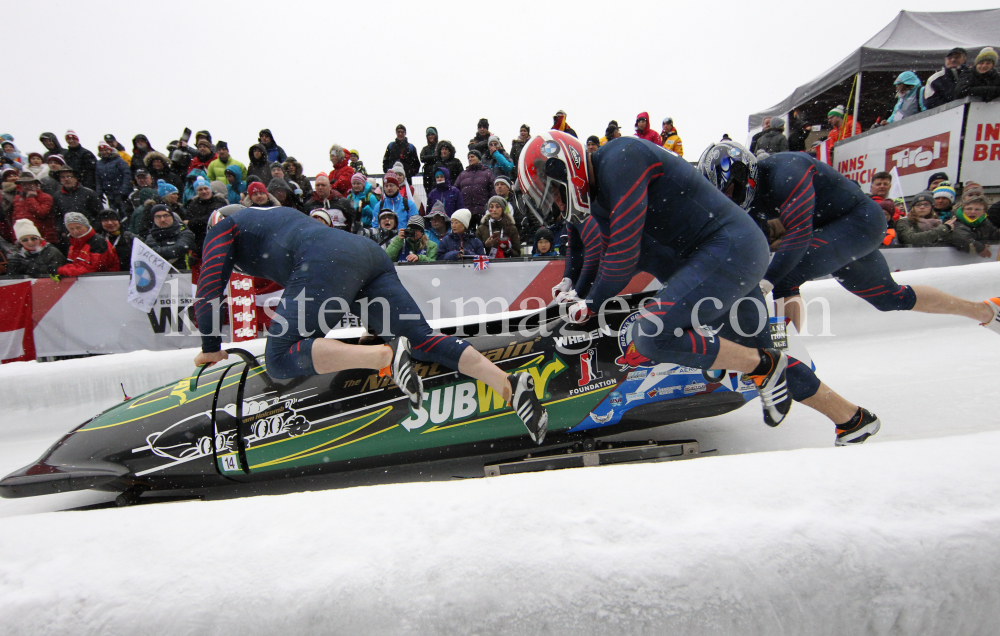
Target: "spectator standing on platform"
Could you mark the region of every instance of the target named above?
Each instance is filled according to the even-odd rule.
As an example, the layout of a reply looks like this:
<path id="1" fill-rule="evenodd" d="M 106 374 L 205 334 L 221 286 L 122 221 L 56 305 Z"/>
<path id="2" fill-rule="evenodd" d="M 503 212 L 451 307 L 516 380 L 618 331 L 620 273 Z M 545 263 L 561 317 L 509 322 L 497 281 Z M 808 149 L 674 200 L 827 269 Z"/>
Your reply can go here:
<path id="1" fill-rule="evenodd" d="M 461 191 L 451 184 L 451 176 L 448 168 L 442 166 L 436 169 L 434 174 L 435 184 L 433 188 L 427 192 L 427 198 L 428 206 L 433 207 L 436 202 L 440 201 L 443 205 L 445 214 L 449 217 L 456 210 L 466 207 L 464 201 Z"/>
<path id="2" fill-rule="evenodd" d="M 58 268 L 66 262 L 64 255 L 53 245 L 42 237 L 40 232 L 29 219 L 20 219 L 14 223 L 13 231 L 20 249 L 13 250 L 8 260 L 6 273 L 10 275 L 21 275 L 33 278 L 45 278 L 58 275 Z"/>
<path id="3" fill-rule="evenodd" d="M 296 184 L 301 191 L 301 199 L 304 201 L 310 198 L 312 193 L 312 186 L 308 178 L 305 176 L 302 164 L 293 157 L 289 157 L 282 165 L 285 173 L 285 180 L 291 182 L 288 184 L 294 188 Z"/>
<path id="4" fill-rule="evenodd" d="M 269 163 L 277 162 L 282 163 L 287 159 L 287 155 L 283 149 L 276 144 L 271 130 L 265 128 L 260 131 L 258 142 L 266 149 L 266 161 Z"/>
<path id="5" fill-rule="evenodd" d="M 63 221 L 69 235 L 68 263 L 58 268 L 58 276 L 79 276 L 85 274 L 99 272 L 114 272 L 119 271 L 119 264 L 117 254 L 106 238 L 102 235 L 97 235 L 88 218 L 79 212 L 69 212 L 64 217 Z"/>
<path id="6" fill-rule="evenodd" d="M 57 229 L 61 238 L 65 237 L 65 227 L 59 227 L 58 220 L 64 218 L 67 213 L 78 213 L 86 218 L 88 226 L 96 225 L 99 214 L 103 208 L 102 203 L 96 192 L 82 185 L 77 171 L 67 164 L 54 173 L 62 186 L 53 197 L 54 203 L 53 209 L 57 223 Z"/>
<path id="7" fill-rule="evenodd" d="M 606 129 L 605 136 L 600 139 L 600 145 L 604 145 L 609 141 L 622 136 L 621 130 L 616 120 L 611 120 Z"/>
<path id="8" fill-rule="evenodd" d="M 509 258 L 521 255 L 521 244 L 516 225 L 507 210 L 507 202 L 503 197 L 494 196 L 489 199 L 487 211 L 477 231 L 476 235 L 483 243 L 487 255 L 491 258 Z"/>
<path id="9" fill-rule="evenodd" d="M 911 71 L 905 71 L 898 76 L 894 83 L 896 91 L 897 100 L 892 113 L 887 121 L 890 123 L 902 120 L 904 118 L 923 112 L 926 108 L 924 101 L 922 84 L 916 74 Z"/>
<path id="10" fill-rule="evenodd" d="M 494 178 L 501 176 L 511 177 L 516 174 L 516 167 L 509 155 L 501 146 L 500 140 L 498 136 L 492 135 L 488 142 L 488 152 L 483 157 L 482 163 L 491 169 Z"/>
<path id="11" fill-rule="evenodd" d="M 439 261 L 445 260 L 452 261 L 475 255 L 485 255 L 484 247 L 481 241 L 469 230 L 469 226 L 472 222 L 472 215 L 469 209 L 461 209 L 453 213 L 450 221 L 451 225 L 451 232 L 442 238 L 438 246 L 437 257 Z"/>
<path id="12" fill-rule="evenodd" d="M 111 209 L 103 209 L 99 216 L 103 235 L 115 250 L 121 271 L 130 271 L 132 243 L 136 236 L 131 232 L 122 228 L 120 219 L 117 213 Z"/>
<path id="13" fill-rule="evenodd" d="M 464 170 L 462 163 L 456 156 L 456 150 L 453 144 L 447 140 L 443 140 L 437 143 L 435 164 L 434 166 L 435 170 L 442 167 L 447 168 L 450 176 L 451 184 L 454 185 L 459 176 Z"/>
<path id="14" fill-rule="evenodd" d="M 552 130 L 558 130 L 566 133 L 576 138 L 578 137 L 577 133 L 568 125 L 566 112 L 560 109 L 556 113 L 553 117 L 553 123 Z"/>
<path id="15" fill-rule="evenodd" d="M 137 134 L 132 140 L 132 158 L 130 162 L 130 168 L 134 175 L 139 169 L 146 169 L 145 156 L 153 150 L 147 137 L 143 134 Z"/>
<path id="16" fill-rule="evenodd" d="M 469 141 L 468 150 L 478 150 L 481 156 L 488 152 L 488 142 L 492 134 L 489 130 L 489 121 L 485 118 L 481 118 L 477 124 L 477 134 Z"/>
<path id="17" fill-rule="evenodd" d="M 424 218 L 418 216 L 410 217 L 406 228 L 399 231 L 398 235 L 394 237 L 386 247 L 386 252 L 390 259 L 396 262 L 435 262 L 438 247 L 437 243 L 430 241 L 424 231 Z M 406 237 L 407 232 L 412 234 L 411 238 Z"/>
<path id="18" fill-rule="evenodd" d="M 356 221 L 364 228 L 371 228 L 377 225 L 377 214 L 381 207 L 381 203 L 373 192 L 373 187 L 363 175 L 356 172 L 351 178 L 351 192 L 346 199 L 354 211 Z"/>
<path id="19" fill-rule="evenodd" d="M 92 152 L 81 146 L 77 135 L 73 130 L 68 130 L 65 137 L 68 146 L 62 154 L 67 165 L 76 169 L 81 183 L 85 187 L 91 190 L 96 190 L 96 176 L 95 176 L 97 160 Z"/>
<path id="20" fill-rule="evenodd" d="M 350 152 L 351 159 L 350 166 L 354 169 L 356 173 L 359 173 L 366 177 L 368 177 L 367 171 L 362 161 L 360 160 L 358 151 L 351 149 Z"/>
<path id="21" fill-rule="evenodd" d="M 407 183 L 411 184 L 413 175 L 418 174 L 420 166 L 420 160 L 414 145 L 408 142 L 406 135 L 406 127 L 402 124 L 398 124 L 396 128 L 396 139 L 388 145 L 384 154 L 382 164 L 383 172 L 389 172 L 395 162 L 400 161 L 404 168 Z"/>
<path id="22" fill-rule="evenodd" d="M 175 215 L 165 206 L 161 204 L 153 207 L 153 227 L 143 242 L 153 251 L 179 269 L 190 269 L 190 256 L 200 245 L 197 241 L 194 233 L 183 225 L 179 217 Z"/>
<path id="23" fill-rule="evenodd" d="M 758 147 L 759 139 L 770 129 L 772 117 L 765 117 L 762 122 L 762 130 L 752 136 L 749 149 L 752 154 L 756 154 Z M 723 140 L 727 139 L 729 135 L 724 135 Z"/>
<path id="24" fill-rule="evenodd" d="M 46 151 L 43 156 L 43 159 L 47 162 L 50 156 L 55 155 L 62 157 L 65 150 L 61 145 L 55 134 L 50 132 L 44 132 L 39 136 L 39 140 L 46 149 Z"/>
<path id="25" fill-rule="evenodd" d="M 836 142 L 862 132 L 860 125 L 853 120 L 853 116 L 849 115 L 845 116 L 846 109 L 843 105 L 839 105 L 832 109 L 828 113 L 828 123 L 832 129 L 825 141 L 827 156 L 827 162 L 832 166 L 833 151 L 833 147 Z"/>
<path id="26" fill-rule="evenodd" d="M 206 170 L 208 180 L 226 182 L 225 174 L 228 167 L 233 166 L 240 168 L 240 181 L 245 180 L 247 173 L 246 166 L 231 156 L 227 142 L 220 140 L 216 145 L 216 159 L 210 162 Z"/>
<path id="27" fill-rule="evenodd" d="M 926 82 L 923 94 L 926 109 L 931 109 L 945 104 L 954 100 L 957 83 L 960 75 L 968 69 L 966 65 L 967 52 L 964 48 L 956 47 L 947 54 L 942 69 L 931 75 Z"/>
<path id="28" fill-rule="evenodd" d="M 337 191 L 340 196 L 345 197 L 349 195 L 352 189 L 351 184 L 351 180 L 355 172 L 353 168 L 349 165 L 350 159 L 349 153 L 339 144 L 333 144 L 329 152 L 330 160 L 333 165 L 333 169 L 328 176 L 333 190 Z"/>
<path id="29" fill-rule="evenodd" d="M 649 114 L 645 111 L 638 114 L 635 124 L 635 136 L 653 143 L 660 147 L 661 144 L 660 137 L 658 133 L 651 129 L 649 125 Z"/>
<path id="30" fill-rule="evenodd" d="M 29 221 L 46 241 L 53 244 L 58 244 L 58 237 L 53 210 L 54 201 L 51 196 L 40 190 L 39 180 L 29 171 L 25 171 L 16 180 L 17 190 L 13 200 L 13 212 L 12 219 L 15 224 L 20 220 Z"/>
<path id="31" fill-rule="evenodd" d="M 522 124 L 519 130 L 519 134 L 518 138 L 513 140 L 511 145 L 510 156 L 516 169 L 521 151 L 524 146 L 530 139 L 530 127 L 526 124 Z"/>
<path id="32" fill-rule="evenodd" d="M 464 202 L 472 215 L 473 222 L 477 223 L 485 212 L 487 203 L 493 192 L 494 177 L 492 171 L 486 166 L 481 163 L 481 155 L 478 150 L 470 150 L 468 156 L 469 165 L 455 180 L 454 185 L 461 190 Z"/>
<path id="33" fill-rule="evenodd" d="M 995 67 L 999 57 L 992 47 L 986 47 L 977 56 L 975 66 L 963 72 L 959 78 L 956 87 L 956 98 L 963 98 L 969 96 L 976 96 L 988 102 L 1000 96 L 1000 74 Z"/>
<path id="34" fill-rule="evenodd" d="M 674 125 L 671 117 L 666 117 L 662 123 L 662 129 L 660 135 L 661 144 L 663 148 L 683 157 L 683 143 Z"/>
<path id="35" fill-rule="evenodd" d="M 127 152 L 125 147 L 118 141 L 114 135 L 109 133 L 104 135 L 104 141 L 112 147 L 131 169 L 130 165 L 132 160 L 131 155 Z"/>
<path id="36" fill-rule="evenodd" d="M 237 204 L 241 202 L 243 196 L 246 192 L 246 185 L 243 179 L 242 171 L 240 165 L 231 165 L 226 167 L 225 174 L 227 191 L 226 195 L 227 201 L 231 204 Z"/>
<path id="37" fill-rule="evenodd" d="M 247 176 L 255 176 L 263 182 L 269 182 L 271 178 L 270 163 L 267 157 L 268 152 L 263 144 L 258 143 L 251 146 L 248 151 L 249 161 L 247 168 Z"/>
<path id="38" fill-rule="evenodd" d="M 784 136 L 785 123 L 783 119 L 779 117 L 772 117 L 770 123 L 768 130 L 759 138 L 756 147 L 756 151 L 763 151 L 771 154 L 788 151 L 789 147 L 788 139 Z"/>
<path id="39" fill-rule="evenodd" d="M 810 133 L 811 126 L 798 110 L 794 110 L 791 115 L 789 126 L 789 134 L 788 139 L 789 151 L 798 152 L 804 152 L 806 149 L 806 141 Z"/>
<path id="40" fill-rule="evenodd" d="M 98 146 L 100 158 L 97 163 L 96 170 L 97 196 L 106 198 L 109 207 L 117 211 L 121 210 L 123 201 L 132 191 L 132 173 L 129 166 L 114 149 L 111 145 L 102 141 Z"/>
<path id="41" fill-rule="evenodd" d="M 434 187 L 434 170 L 436 166 L 437 155 L 438 133 L 436 128 L 432 126 L 427 128 L 425 133 L 427 144 L 421 149 L 419 158 L 422 165 L 423 185 L 425 193 L 429 193 Z"/>

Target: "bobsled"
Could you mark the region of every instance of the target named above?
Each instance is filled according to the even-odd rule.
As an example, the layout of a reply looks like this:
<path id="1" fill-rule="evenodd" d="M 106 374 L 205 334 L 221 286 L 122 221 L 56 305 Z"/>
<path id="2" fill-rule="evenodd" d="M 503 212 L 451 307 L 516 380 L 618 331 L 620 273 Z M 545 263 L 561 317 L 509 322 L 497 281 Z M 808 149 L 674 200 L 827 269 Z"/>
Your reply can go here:
<path id="1" fill-rule="evenodd" d="M 424 402 L 417 411 L 389 377 L 363 368 L 281 381 L 269 377 L 263 359 L 236 348 L 225 366 L 217 365 L 112 407 L 71 430 L 32 464 L 0 479 L 0 497 L 15 498 L 86 489 L 126 493 L 134 499 L 143 492 L 178 491 L 455 458 L 482 457 L 514 452 L 541 452 L 625 432 L 722 414 L 740 407 L 757 395 L 755 384 L 738 372 L 704 370 L 649 361 L 637 352 L 631 337 L 644 295 L 627 296 L 584 325 L 570 325 L 554 306 L 518 318 L 496 319 L 441 331 L 465 336 L 477 350 L 506 371 L 523 370 L 534 376 L 536 392 L 548 411 L 548 434 L 541 449 L 533 444 L 519 418 L 501 396 L 481 382 L 433 363 L 416 365 L 424 383 Z"/>

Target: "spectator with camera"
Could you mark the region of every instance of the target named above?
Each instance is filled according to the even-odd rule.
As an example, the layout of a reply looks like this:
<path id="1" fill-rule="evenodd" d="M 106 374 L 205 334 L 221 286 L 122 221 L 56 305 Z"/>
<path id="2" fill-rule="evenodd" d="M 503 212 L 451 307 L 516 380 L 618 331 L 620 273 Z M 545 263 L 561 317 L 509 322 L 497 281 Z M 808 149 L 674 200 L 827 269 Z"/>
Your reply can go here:
<path id="1" fill-rule="evenodd" d="M 424 231 L 424 218 L 419 216 L 412 216 L 408 221 L 407 227 L 399 231 L 398 235 L 394 237 L 386 247 L 386 253 L 394 262 L 435 262 L 438 248 L 436 243 L 429 240 Z"/>
<path id="2" fill-rule="evenodd" d="M 509 258 L 521 255 L 521 244 L 517 228 L 508 210 L 508 202 L 501 196 L 492 196 L 488 202 L 487 213 L 483 219 L 477 231 L 477 236 L 483 243 L 487 255 L 491 258 Z"/>
<path id="3" fill-rule="evenodd" d="M 377 227 L 367 230 L 363 230 L 364 234 L 373 240 L 381 247 L 385 250 L 393 239 L 395 238 L 399 231 L 397 214 L 390 208 L 383 208 L 379 214 Z"/>
<path id="4" fill-rule="evenodd" d="M 455 261 L 476 255 L 485 255 L 483 243 L 468 229 L 472 221 L 472 213 L 467 209 L 459 209 L 451 215 L 451 233 L 443 237 L 438 245 L 437 260 Z"/>
<path id="5" fill-rule="evenodd" d="M 285 173 L 285 179 L 294 190 L 298 189 L 302 193 L 298 195 L 301 201 L 306 201 L 312 196 L 312 186 L 309 179 L 305 176 L 302 164 L 293 157 L 289 157 L 282 165 Z"/>
<path id="6" fill-rule="evenodd" d="M 48 243 L 58 244 L 58 236 L 53 209 L 54 201 L 51 196 L 40 190 L 40 181 L 29 171 L 25 171 L 18 176 L 16 183 L 16 192 L 12 204 L 12 218 L 15 225 L 18 220 L 26 220 L 31 222 L 33 226 Z"/>

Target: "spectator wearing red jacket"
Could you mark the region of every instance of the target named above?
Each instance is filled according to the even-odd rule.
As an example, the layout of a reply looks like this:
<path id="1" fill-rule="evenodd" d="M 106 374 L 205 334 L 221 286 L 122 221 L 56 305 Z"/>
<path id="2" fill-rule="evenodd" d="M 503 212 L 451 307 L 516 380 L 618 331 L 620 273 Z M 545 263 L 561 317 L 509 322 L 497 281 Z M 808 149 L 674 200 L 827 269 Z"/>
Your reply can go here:
<path id="1" fill-rule="evenodd" d="M 210 140 L 203 137 L 198 140 L 197 145 L 197 154 L 191 160 L 187 172 L 188 175 L 192 170 L 197 169 L 203 170 L 207 175 L 209 166 L 212 162 L 218 159 L 218 154 L 214 152 Z"/>
<path id="2" fill-rule="evenodd" d="M 18 189 L 13 202 L 13 221 L 24 219 L 32 222 L 39 231 L 42 239 L 53 244 L 58 244 L 58 237 L 53 216 L 53 200 L 51 196 L 41 191 L 39 180 L 30 171 L 25 171 L 19 177 L 16 182 Z"/>
<path id="3" fill-rule="evenodd" d="M 59 276 L 76 276 L 98 272 L 115 272 L 120 270 L 117 254 L 108 240 L 102 235 L 97 235 L 86 216 L 77 212 L 69 212 L 64 217 L 64 223 L 70 236 L 70 245 L 68 255 L 68 263 L 59 267 L 58 272 Z"/>
<path id="4" fill-rule="evenodd" d="M 658 146 L 661 145 L 659 133 L 649 127 L 649 116 L 647 112 L 640 112 L 637 116 L 635 127 L 637 137 L 650 141 Z"/>
<path id="5" fill-rule="evenodd" d="M 347 197 L 351 191 L 351 179 L 355 171 L 350 165 L 350 156 L 346 150 L 339 144 L 333 144 L 330 149 L 330 158 L 333 168 L 329 175 L 330 184 L 332 189 L 339 193 L 341 197 Z"/>

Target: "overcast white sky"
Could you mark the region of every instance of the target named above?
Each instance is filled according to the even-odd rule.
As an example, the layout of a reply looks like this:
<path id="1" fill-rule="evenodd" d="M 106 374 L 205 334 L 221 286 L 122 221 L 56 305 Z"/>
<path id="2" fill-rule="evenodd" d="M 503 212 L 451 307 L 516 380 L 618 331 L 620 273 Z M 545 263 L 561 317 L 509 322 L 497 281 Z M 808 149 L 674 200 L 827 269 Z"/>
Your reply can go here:
<path id="1" fill-rule="evenodd" d="M 749 114 L 770 106 L 847 55 L 892 20 L 899 10 L 925 11 L 991 8 L 996 2 L 964 0 L 948 3 L 911 0 L 903 7 L 892 3 L 849 0 L 826 4 L 784 1 L 671 3 L 624 0 L 557 2 L 504 0 L 499 2 L 320 2 L 240 0 L 236 2 L 5 1 L 3 17 L 7 55 L 1 131 L 13 134 L 22 153 L 42 149 L 38 134 L 74 129 L 92 151 L 104 133 L 111 132 L 130 150 L 132 136 L 144 132 L 159 151 L 186 126 L 229 142 L 233 155 L 243 163 L 259 129 L 271 128 L 278 143 L 312 174 L 329 169 L 328 148 L 333 142 L 359 150 L 369 172 L 381 172 L 381 158 L 398 122 L 405 124 L 418 151 L 425 144 L 424 129 L 431 124 L 462 150 L 483 116 L 508 147 L 523 122 L 535 132 L 551 127 L 551 116 L 561 107 L 580 136 L 601 135 L 612 118 L 630 134 L 637 112 L 648 111 L 654 123 L 672 115 L 690 160 L 724 133 L 743 140 Z"/>

